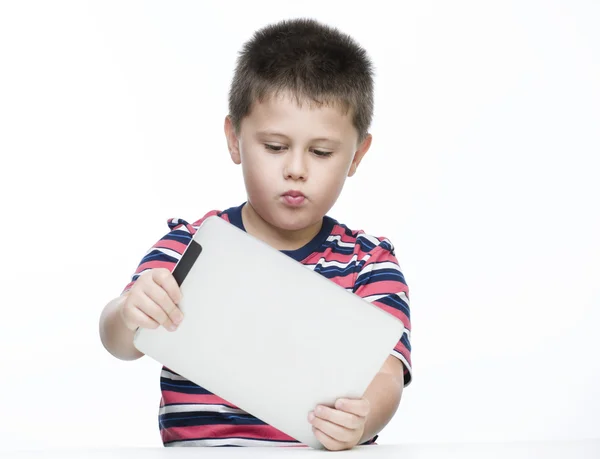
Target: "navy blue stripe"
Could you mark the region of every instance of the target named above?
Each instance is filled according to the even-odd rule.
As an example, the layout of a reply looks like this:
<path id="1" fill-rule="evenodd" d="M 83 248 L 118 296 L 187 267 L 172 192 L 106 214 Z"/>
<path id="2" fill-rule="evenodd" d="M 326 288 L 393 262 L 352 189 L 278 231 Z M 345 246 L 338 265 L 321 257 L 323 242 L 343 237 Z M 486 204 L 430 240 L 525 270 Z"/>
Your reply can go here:
<path id="1" fill-rule="evenodd" d="M 391 245 L 386 241 L 381 241 L 379 245 L 379 246 L 388 251 L 393 255 L 394 255 L 394 251 Z"/>
<path id="2" fill-rule="evenodd" d="M 243 416 L 225 413 L 203 412 L 191 412 L 187 413 L 174 413 L 164 414 L 159 416 L 159 423 L 163 428 L 200 426 L 213 425 L 267 425 L 262 421 L 250 415 Z"/>
<path id="3" fill-rule="evenodd" d="M 172 240 L 185 243 L 187 244 L 192 238 L 192 235 L 188 232 L 180 230 L 174 230 L 164 236 L 163 236 L 162 240 Z"/>
<path id="4" fill-rule="evenodd" d="M 360 246 L 363 251 L 370 251 L 374 249 L 377 245 L 373 243 L 364 237 L 360 237 L 360 236 L 356 238 L 356 243 Z"/>
<path id="5" fill-rule="evenodd" d="M 408 304 L 404 301 L 396 294 L 393 294 L 386 296 L 374 301 L 374 303 L 380 303 L 401 311 L 408 318 L 410 318 L 410 310 Z"/>
<path id="6" fill-rule="evenodd" d="M 346 247 L 340 246 L 336 244 L 336 241 L 328 241 L 323 245 L 323 249 L 327 249 L 331 250 L 332 253 L 336 253 L 346 255 L 353 254 L 354 252 L 355 246 L 350 247 Z"/>
<path id="7" fill-rule="evenodd" d="M 181 225 L 185 225 L 185 226 L 189 225 L 191 226 L 188 222 L 182 219 L 177 218 L 172 222 L 171 223 L 168 219 L 167 222 L 167 223 L 170 229 L 176 228 L 177 227 Z"/>
<path id="8" fill-rule="evenodd" d="M 323 267 L 318 264 L 315 266 L 314 271 L 319 273 L 327 277 L 345 276 L 355 272 L 359 272 L 363 267 L 366 261 L 362 260 L 362 261 L 349 263 L 349 265 L 343 268 L 336 266 L 331 266 Z"/>
<path id="9" fill-rule="evenodd" d="M 402 344 L 406 347 L 409 352 L 413 351 L 412 350 L 412 347 L 410 342 L 406 333 L 404 333 L 401 338 L 400 340 Z"/>
<path id="10" fill-rule="evenodd" d="M 160 382 L 163 383 L 171 385 L 173 387 L 177 386 L 182 387 L 202 387 L 200 386 L 199 386 L 193 382 L 187 379 L 178 380 L 176 379 L 172 379 L 165 377 L 161 376 L 160 378 Z"/>
<path id="11" fill-rule="evenodd" d="M 378 247 L 365 238 L 358 237 L 352 247 L 346 247 L 338 245 L 341 241 L 337 240 L 333 240 L 327 241 L 324 247 L 331 248 L 334 252 L 339 253 L 353 253 L 357 245 L 364 252 L 369 252 L 373 250 L 376 247 Z"/>
<path id="12" fill-rule="evenodd" d="M 359 276 L 356 281 L 354 287 L 355 291 L 360 286 L 373 282 L 384 281 L 392 280 L 390 281 L 398 281 L 406 285 L 404 277 L 402 273 L 398 269 L 392 268 L 386 268 L 384 269 L 378 269 L 374 271 L 370 271 Z"/>
<path id="13" fill-rule="evenodd" d="M 215 395 L 209 391 L 202 387 L 195 384 L 190 381 L 185 381 L 163 380 L 166 378 L 161 378 L 160 383 L 161 390 L 171 391 L 176 392 L 187 394 L 210 395 Z"/>

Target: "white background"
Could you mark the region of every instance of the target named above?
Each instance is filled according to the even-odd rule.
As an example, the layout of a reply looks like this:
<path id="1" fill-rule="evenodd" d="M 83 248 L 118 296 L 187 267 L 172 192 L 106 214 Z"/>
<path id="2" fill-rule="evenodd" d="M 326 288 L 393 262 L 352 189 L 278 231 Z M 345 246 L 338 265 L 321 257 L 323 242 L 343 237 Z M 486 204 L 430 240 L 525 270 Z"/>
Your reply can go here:
<path id="1" fill-rule="evenodd" d="M 123 363 L 105 352 L 98 335 L 98 317 L 105 304 L 120 293 L 147 249 L 168 230 L 165 219 L 178 216 L 194 222 L 207 211 L 240 204 L 245 199 L 241 170 L 230 161 L 223 131 L 229 86 L 238 50 L 257 28 L 284 18 L 310 16 L 340 28 L 366 48 L 376 67 L 376 109 L 371 150 L 330 214 L 345 224 L 391 238 L 411 290 L 415 379 L 405 392 L 399 412 L 381 435 L 380 443 L 600 438 L 600 341 L 596 332 L 600 321 L 600 107 L 600 3 L 593 1 L 440 2 L 261 2 L 5 1 L 0 4 L 1 299 L 0 441 L 5 448 L 69 446 L 158 446 L 159 364 L 149 358 Z"/>

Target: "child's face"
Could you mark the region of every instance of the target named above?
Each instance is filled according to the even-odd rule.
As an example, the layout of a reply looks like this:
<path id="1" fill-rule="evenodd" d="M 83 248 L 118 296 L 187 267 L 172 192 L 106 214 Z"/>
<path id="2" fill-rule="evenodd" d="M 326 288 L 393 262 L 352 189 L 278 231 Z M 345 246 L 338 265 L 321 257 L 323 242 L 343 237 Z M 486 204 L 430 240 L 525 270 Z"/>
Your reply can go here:
<path id="1" fill-rule="evenodd" d="M 237 138 L 228 116 L 224 124 L 232 159 L 237 164 L 241 164 L 249 202 L 256 212 L 268 223 L 278 228 L 292 231 L 304 229 L 319 222 L 335 203 L 343 187 L 346 177 L 353 175 L 358 165 L 371 143 L 371 135 L 357 146 L 358 134 L 351 121 L 351 113 L 343 115 L 339 108 L 325 106 L 311 108 L 306 102 L 300 107 L 292 97 L 271 97 L 263 103 L 255 103 L 250 114 L 242 121 L 240 134 Z M 289 191 L 302 193 L 304 197 L 294 198 L 286 195 Z"/>

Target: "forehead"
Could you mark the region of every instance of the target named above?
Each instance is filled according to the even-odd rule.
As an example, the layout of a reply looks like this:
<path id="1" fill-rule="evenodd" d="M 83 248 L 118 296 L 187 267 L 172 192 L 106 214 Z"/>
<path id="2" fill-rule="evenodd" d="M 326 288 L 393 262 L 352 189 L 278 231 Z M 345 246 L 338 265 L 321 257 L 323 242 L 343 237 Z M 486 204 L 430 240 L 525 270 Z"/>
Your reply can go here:
<path id="1" fill-rule="evenodd" d="M 261 101 L 256 100 L 252 106 L 250 113 L 241 125 L 246 125 L 247 129 L 253 131 L 275 131 L 284 133 L 289 136 L 334 137 L 340 139 L 352 138 L 356 133 L 352 120 L 352 110 L 346 110 L 342 104 L 332 102 L 320 104 L 306 98 L 300 98 L 289 92 L 283 92 L 276 94 L 270 94 Z"/>

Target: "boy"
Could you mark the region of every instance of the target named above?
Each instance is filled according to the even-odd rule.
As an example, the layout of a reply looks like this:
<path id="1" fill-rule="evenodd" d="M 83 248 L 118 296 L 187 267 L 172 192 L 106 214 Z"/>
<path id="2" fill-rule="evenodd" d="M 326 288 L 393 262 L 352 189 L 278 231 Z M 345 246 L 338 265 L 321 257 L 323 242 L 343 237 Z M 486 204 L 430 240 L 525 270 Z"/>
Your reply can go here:
<path id="1" fill-rule="evenodd" d="M 300 19 L 279 22 L 259 30 L 245 46 L 239 58 L 229 95 L 229 114 L 225 120 L 225 133 L 232 162 L 242 166 L 248 201 L 223 211 L 212 210 L 192 224 L 180 219 L 169 219 L 170 232 L 158 241 L 146 254 L 120 296 L 106 305 L 100 319 L 100 334 L 104 347 L 116 357 L 127 361 L 143 356 L 133 345 L 133 334 L 137 327 L 154 328 L 161 326 L 173 331 L 184 318 L 177 305 L 182 296 L 171 272 L 202 221 L 209 216 L 217 215 L 402 320 L 407 329 L 362 398 L 357 400 L 339 399 L 333 407 L 317 406 L 307 417 L 318 439 L 328 450 L 345 450 L 361 444 L 374 444 L 377 434 L 391 419 L 398 407 L 403 389 L 412 379 L 408 288 L 389 240 L 352 230 L 326 215 L 339 196 L 346 178 L 353 175 L 371 144 L 370 126 L 373 109 L 372 66 L 365 53 L 351 38 L 314 20 Z M 297 441 L 168 369 L 162 367 L 159 425 L 164 446 L 278 445 L 283 446 L 299 445 Z"/>

